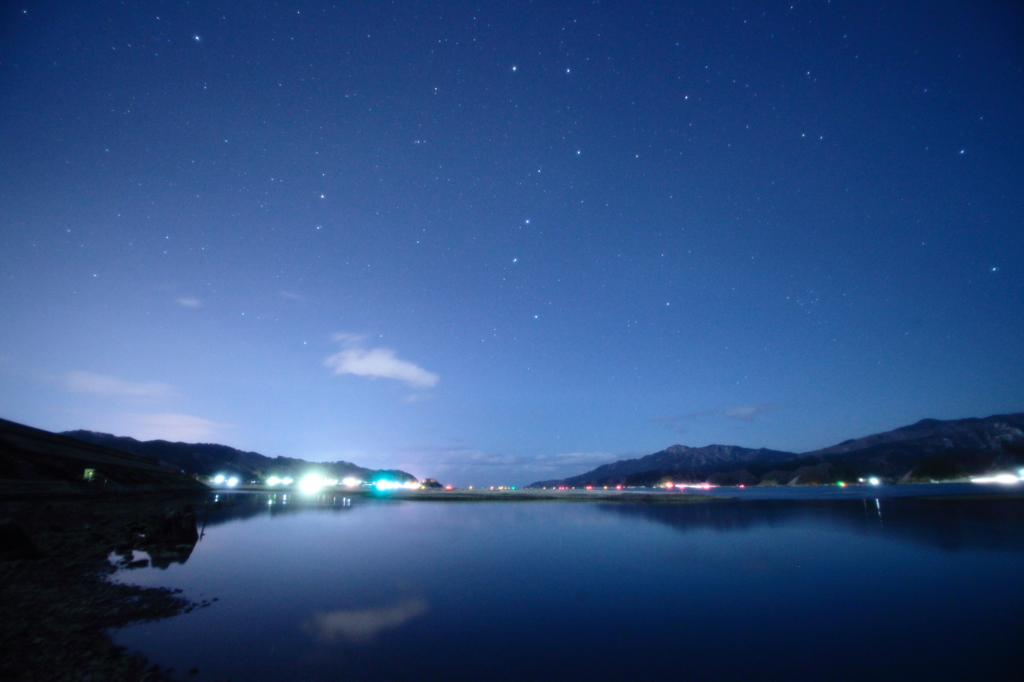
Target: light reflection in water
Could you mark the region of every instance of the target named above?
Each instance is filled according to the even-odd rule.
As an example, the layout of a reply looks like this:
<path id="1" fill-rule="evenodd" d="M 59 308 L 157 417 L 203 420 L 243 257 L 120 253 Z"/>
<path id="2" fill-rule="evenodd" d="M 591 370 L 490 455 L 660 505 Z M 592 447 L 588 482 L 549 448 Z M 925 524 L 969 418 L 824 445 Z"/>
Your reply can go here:
<path id="1" fill-rule="evenodd" d="M 384 631 L 396 628 L 410 620 L 426 613 L 429 607 L 425 599 L 415 597 L 391 606 L 360 609 L 340 610 L 329 612 L 316 612 L 304 627 L 322 643 L 328 644 L 343 639 L 353 643 L 362 644 L 369 643 Z"/>

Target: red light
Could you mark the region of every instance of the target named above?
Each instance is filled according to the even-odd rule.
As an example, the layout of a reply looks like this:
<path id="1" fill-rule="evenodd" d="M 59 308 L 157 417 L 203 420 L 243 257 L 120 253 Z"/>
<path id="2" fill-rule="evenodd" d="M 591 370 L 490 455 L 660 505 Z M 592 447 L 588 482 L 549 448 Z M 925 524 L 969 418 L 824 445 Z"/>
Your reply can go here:
<path id="1" fill-rule="evenodd" d="M 453 486 L 451 485 L 446 485 L 445 490 L 447 490 L 449 491 L 453 489 Z"/>

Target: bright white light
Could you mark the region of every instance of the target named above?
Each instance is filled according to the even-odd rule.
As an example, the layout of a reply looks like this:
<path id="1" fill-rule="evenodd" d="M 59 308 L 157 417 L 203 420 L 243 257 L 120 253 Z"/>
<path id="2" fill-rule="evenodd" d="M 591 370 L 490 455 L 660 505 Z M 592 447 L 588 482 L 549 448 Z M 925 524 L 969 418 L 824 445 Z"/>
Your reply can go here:
<path id="1" fill-rule="evenodd" d="M 696 484 L 691 484 L 677 483 L 673 486 L 680 489 L 692 488 L 697 489 L 707 490 L 717 486 L 708 483 Z"/>
<path id="2" fill-rule="evenodd" d="M 881 482 L 879 478 L 875 477 L 870 477 L 868 480 L 869 484 L 873 485 L 874 486 L 880 485 Z"/>
<path id="3" fill-rule="evenodd" d="M 281 480 L 282 484 L 286 485 L 290 485 L 294 482 L 292 478 L 288 477 L 286 477 Z"/>
<path id="4" fill-rule="evenodd" d="M 356 487 L 362 484 L 362 481 L 354 477 L 349 476 L 342 479 L 342 484 L 347 487 Z"/>
<path id="5" fill-rule="evenodd" d="M 224 475 L 216 475 L 213 479 L 214 483 L 219 485 L 224 483 L 226 479 Z"/>
<path id="6" fill-rule="evenodd" d="M 331 486 L 337 486 L 339 482 L 338 479 L 330 479 L 326 481 L 326 485 Z"/>
<path id="7" fill-rule="evenodd" d="M 1003 473 L 985 477 L 973 477 L 969 480 L 974 483 L 988 483 L 1011 484 L 1019 483 L 1021 479 L 1009 473 Z"/>
<path id="8" fill-rule="evenodd" d="M 267 484 L 271 486 L 274 486 L 282 482 L 280 478 L 272 476 L 267 479 Z"/>
<path id="9" fill-rule="evenodd" d="M 326 482 L 324 478 L 318 474 L 313 473 L 307 475 L 300 480 L 299 485 L 300 491 L 306 494 L 314 494 L 320 491 L 325 486 Z"/>
<path id="10" fill-rule="evenodd" d="M 236 486 L 239 482 L 239 479 L 236 477 L 232 477 L 227 479 L 225 483 L 228 487 L 232 487 Z"/>

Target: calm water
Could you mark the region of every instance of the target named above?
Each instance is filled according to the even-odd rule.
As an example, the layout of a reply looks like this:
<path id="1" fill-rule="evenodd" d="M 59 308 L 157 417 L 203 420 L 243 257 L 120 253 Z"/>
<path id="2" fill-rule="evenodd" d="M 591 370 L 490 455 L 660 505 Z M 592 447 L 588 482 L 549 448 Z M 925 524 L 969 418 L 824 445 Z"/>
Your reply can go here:
<path id="1" fill-rule="evenodd" d="M 673 506 L 597 505 L 574 503 L 403 503 L 323 498 L 317 504 L 269 504 L 266 495 L 235 495 L 239 505 L 209 514 L 205 535 L 185 563 L 122 574 L 133 582 L 183 588 L 191 598 L 219 598 L 209 607 L 163 621 L 122 629 L 114 638 L 182 676 L 196 666 L 199 680 L 494 680 L 1021 679 L 1024 656 L 1024 502 L 893 499 L 747 500 Z"/>

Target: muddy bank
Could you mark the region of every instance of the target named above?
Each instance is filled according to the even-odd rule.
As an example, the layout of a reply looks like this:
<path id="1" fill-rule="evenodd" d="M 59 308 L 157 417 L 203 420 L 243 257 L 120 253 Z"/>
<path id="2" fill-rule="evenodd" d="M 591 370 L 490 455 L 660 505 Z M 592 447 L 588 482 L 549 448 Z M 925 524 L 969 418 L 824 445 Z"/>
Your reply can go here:
<path id="1" fill-rule="evenodd" d="M 202 497 L 165 494 L 110 497 L 0 501 L 0 640 L 4 652 L 0 659 L 0 680 L 151 680 L 188 679 L 189 671 L 167 671 L 150 666 L 144 659 L 113 645 L 105 629 L 169 617 L 201 606 L 168 589 L 135 587 L 107 581 L 118 568 L 107 558 L 114 552 L 121 567 L 127 567 L 135 557 L 134 550 L 145 551 L 157 566 L 187 560 L 197 539 L 196 523 L 202 511 Z M 139 559 L 133 566 L 146 565 Z"/>

